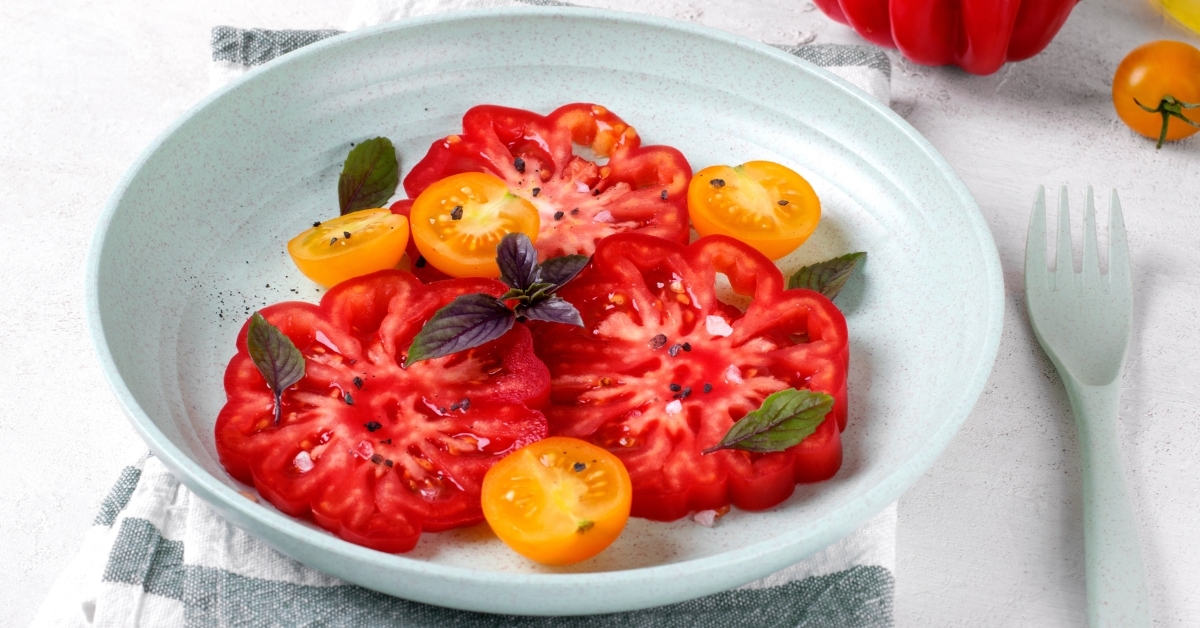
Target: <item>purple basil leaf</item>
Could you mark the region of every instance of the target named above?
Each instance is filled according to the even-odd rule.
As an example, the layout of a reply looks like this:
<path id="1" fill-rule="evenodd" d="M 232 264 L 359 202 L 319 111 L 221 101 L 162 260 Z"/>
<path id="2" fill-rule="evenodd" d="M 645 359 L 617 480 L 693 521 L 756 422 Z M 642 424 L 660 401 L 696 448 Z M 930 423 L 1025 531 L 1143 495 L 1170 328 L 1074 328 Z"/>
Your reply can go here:
<path id="1" fill-rule="evenodd" d="M 520 314 L 529 319 L 573 325 L 583 327 L 584 325 L 580 315 L 576 308 L 570 303 L 556 296 L 552 296 L 546 300 L 526 308 L 520 308 Z"/>
<path id="2" fill-rule="evenodd" d="M 552 291 L 564 285 L 576 276 L 590 261 L 589 257 L 581 255 L 568 255 L 549 259 L 541 265 L 541 281 L 553 284 L 555 287 Z"/>
<path id="3" fill-rule="evenodd" d="M 341 215 L 360 210 L 382 207 L 394 193 L 399 182 L 398 171 L 398 162 L 393 144 L 386 138 L 378 137 L 361 142 L 350 151 L 344 163 L 338 184 L 338 193 Z"/>
<path id="4" fill-rule="evenodd" d="M 540 273 L 537 257 L 537 252 L 527 235 L 520 233 L 508 233 L 502 240 L 497 249 L 497 261 L 501 274 L 501 280 L 513 289 L 525 290 L 538 281 Z"/>
<path id="5" fill-rule="evenodd" d="M 751 412 L 734 423 L 719 443 L 701 452 L 706 454 L 725 449 L 739 449 L 759 453 L 765 453 L 783 451 L 798 444 L 814 432 L 832 410 L 834 398 L 827 394 L 800 389 L 786 389 L 767 396 L 760 408 Z"/>
<path id="6" fill-rule="evenodd" d="M 494 297 L 484 294 L 461 295 L 436 312 L 425 324 L 415 337 L 407 352 L 406 367 L 421 361 L 444 356 L 482 345 L 501 336 L 511 328 L 517 315 Z"/>
<path id="7" fill-rule="evenodd" d="M 288 337 L 276 327 L 271 324 L 259 313 L 255 312 L 251 318 L 247 335 L 247 348 L 253 362 L 274 394 L 274 423 L 278 425 L 281 414 L 281 401 L 282 391 L 300 381 L 305 376 L 305 360 L 302 354 Z"/>

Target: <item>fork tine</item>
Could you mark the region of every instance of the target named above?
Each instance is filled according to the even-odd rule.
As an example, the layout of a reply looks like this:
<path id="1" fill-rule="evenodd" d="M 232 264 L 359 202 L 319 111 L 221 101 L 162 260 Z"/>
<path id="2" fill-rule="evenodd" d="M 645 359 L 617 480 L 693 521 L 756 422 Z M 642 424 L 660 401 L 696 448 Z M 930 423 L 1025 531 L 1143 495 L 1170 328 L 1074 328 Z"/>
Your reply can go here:
<path id="1" fill-rule="evenodd" d="M 1089 184 L 1086 190 L 1086 197 L 1083 234 L 1084 243 L 1082 265 L 1082 286 L 1087 287 L 1097 287 L 1101 286 L 1099 264 L 1093 189 Z"/>
<path id="2" fill-rule="evenodd" d="M 1126 293 L 1131 292 L 1130 265 L 1126 235 L 1121 207 L 1117 192 L 1114 188 L 1111 195 L 1110 206 L 1108 247 L 1109 270 L 1108 274 L 1110 290 L 1120 290 Z"/>
<path id="3" fill-rule="evenodd" d="M 1046 229 L 1045 206 L 1045 186 L 1039 185 L 1036 192 L 1034 205 L 1028 230 L 1025 260 L 1025 275 L 1026 289 L 1047 290 L 1048 271 L 1046 264 Z"/>
<path id="4" fill-rule="evenodd" d="M 1067 190 L 1065 185 L 1060 187 L 1060 199 L 1059 206 L 1055 276 L 1055 290 L 1071 289 L 1074 280 L 1074 274 L 1072 252 L 1071 230 Z"/>

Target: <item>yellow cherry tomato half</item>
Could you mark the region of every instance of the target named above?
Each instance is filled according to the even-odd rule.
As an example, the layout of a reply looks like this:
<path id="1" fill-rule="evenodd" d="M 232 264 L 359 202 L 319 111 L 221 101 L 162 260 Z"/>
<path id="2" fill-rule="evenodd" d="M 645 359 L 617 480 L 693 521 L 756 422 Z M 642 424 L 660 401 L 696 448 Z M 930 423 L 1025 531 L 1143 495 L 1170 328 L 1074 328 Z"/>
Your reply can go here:
<path id="1" fill-rule="evenodd" d="M 415 199 L 410 213 L 414 239 L 418 249 L 427 262 L 439 270 L 454 277 L 499 277 L 500 273 L 495 259 L 497 245 L 507 233 L 521 232 L 536 242 L 540 221 L 538 211 L 529 201 L 511 194 L 503 180 L 491 174 L 471 172 L 454 175 L 441 180 L 428 187 Z"/>
<path id="2" fill-rule="evenodd" d="M 755 248 L 774 261 L 798 248 L 816 228 L 821 213 L 819 200 L 811 185 L 800 175 L 785 166 L 769 161 L 751 161 L 736 167 L 721 165 L 707 167 L 694 175 L 688 188 L 688 210 L 693 226 L 701 236 L 719 234 L 733 237 Z"/>
<path id="3" fill-rule="evenodd" d="M 404 254 L 409 236 L 409 223 L 404 216 L 393 214 L 390 210 L 381 208 L 357 211 L 322 222 L 301 233 L 288 242 L 287 249 L 295 265 L 308 278 L 326 287 L 330 287 L 346 279 L 395 267 Z"/>
<path id="4" fill-rule="evenodd" d="M 551 437 L 531 444 L 508 455 L 486 473 L 482 487 L 482 506 L 485 518 L 498 537 L 519 554 L 543 564 L 562 565 L 578 562 L 593 557 L 611 544 L 624 528 L 630 513 L 632 490 L 629 475 L 619 459 L 606 450 L 581 440 L 564 437 Z"/>

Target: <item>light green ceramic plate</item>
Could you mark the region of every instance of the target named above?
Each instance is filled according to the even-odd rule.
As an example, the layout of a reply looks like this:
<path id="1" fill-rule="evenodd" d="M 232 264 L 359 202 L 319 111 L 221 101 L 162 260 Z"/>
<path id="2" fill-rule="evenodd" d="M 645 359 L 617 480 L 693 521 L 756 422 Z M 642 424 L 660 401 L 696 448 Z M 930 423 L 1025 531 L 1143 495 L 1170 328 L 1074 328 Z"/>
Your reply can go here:
<path id="1" fill-rule="evenodd" d="M 921 136 L 893 112 L 833 76 L 765 45 L 689 24 L 571 7 L 462 13 L 387 25 L 323 41 L 266 65 L 203 101 L 173 124 L 133 166 L 114 192 L 98 227 L 90 258 L 87 299 L 92 333 L 100 359 L 120 402 L 151 448 L 189 488 L 233 522 L 298 560 L 347 580 L 402 597 L 456 608 L 519 614 L 572 614 L 627 610 L 684 600 L 743 584 L 812 554 L 848 533 L 901 495 L 942 451 L 976 402 L 996 356 L 1004 301 L 996 248 L 972 198 L 948 165 Z M 238 328 L 253 309 L 284 299 L 318 299 L 319 293 L 291 267 L 284 248 L 289 237 L 316 218 L 334 214 L 338 171 L 350 142 L 382 134 L 396 142 L 403 168 L 417 162 L 433 139 L 457 131 L 464 110 L 484 102 L 544 111 L 574 100 L 604 104 L 635 126 L 645 141 L 679 147 L 695 168 L 765 158 L 790 165 L 812 181 L 825 206 L 824 220 L 809 244 L 780 263 L 785 269 L 858 249 L 870 252 L 864 275 L 840 297 L 852 334 L 849 420 L 843 469 L 830 482 L 800 487 L 784 505 L 764 513 L 733 512 L 711 530 L 688 521 L 665 524 L 634 520 L 612 549 L 572 568 L 538 568 L 508 551 L 482 527 L 425 536 L 413 553 L 397 556 L 357 547 L 245 497 L 218 464 L 212 437 L 214 419 L 223 403 L 222 377 Z"/>

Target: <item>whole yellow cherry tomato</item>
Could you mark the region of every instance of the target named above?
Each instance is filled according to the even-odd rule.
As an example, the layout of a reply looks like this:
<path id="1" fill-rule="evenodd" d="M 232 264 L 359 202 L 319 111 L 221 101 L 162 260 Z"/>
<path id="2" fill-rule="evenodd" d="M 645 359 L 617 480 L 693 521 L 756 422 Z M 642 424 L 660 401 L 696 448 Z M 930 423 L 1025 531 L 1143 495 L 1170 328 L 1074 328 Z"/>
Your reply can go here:
<path id="1" fill-rule="evenodd" d="M 1147 43 L 1131 51 L 1118 66 L 1113 80 L 1112 93 L 1113 103 L 1119 117 L 1133 130 L 1151 139 L 1158 138 L 1158 148 L 1166 141 L 1182 139 L 1200 131 L 1200 57 L 1200 50 L 1183 42 L 1164 40 Z"/>
<path id="2" fill-rule="evenodd" d="M 516 232 L 524 233 L 534 242 L 537 238 L 540 222 L 538 211 L 529 201 L 510 193 L 504 181 L 492 174 L 473 172 L 453 175 L 438 181 L 421 192 L 413 203 L 410 215 L 414 239 L 421 255 L 435 268 L 454 277 L 498 277 L 500 273 L 495 259 L 497 245 L 506 234 Z"/>
<path id="3" fill-rule="evenodd" d="M 403 255 L 409 238 L 409 224 L 406 218 L 381 208 L 357 211 L 315 224 L 289 241 L 287 249 L 297 268 L 310 279 L 326 287 L 330 287 L 346 279 L 395 267 Z"/>
<path id="4" fill-rule="evenodd" d="M 721 165 L 705 168 L 693 176 L 688 188 L 688 210 L 693 226 L 701 236 L 716 234 L 731 236 L 755 248 L 774 261 L 798 248 L 816 228 L 821 212 L 819 199 L 810 184 L 800 175 L 785 166 L 769 161 L 751 161 L 736 167 Z"/>
<path id="5" fill-rule="evenodd" d="M 551 437 L 528 445 L 510 454 L 492 467 L 485 476 L 482 487 L 482 506 L 486 520 L 500 539 L 521 555 L 543 564 L 565 565 L 591 558 L 610 545 L 622 531 L 629 517 L 632 493 L 630 478 L 624 466 L 616 456 L 606 450 L 579 439 L 563 437 Z"/>

